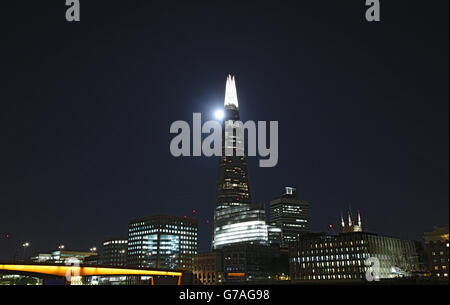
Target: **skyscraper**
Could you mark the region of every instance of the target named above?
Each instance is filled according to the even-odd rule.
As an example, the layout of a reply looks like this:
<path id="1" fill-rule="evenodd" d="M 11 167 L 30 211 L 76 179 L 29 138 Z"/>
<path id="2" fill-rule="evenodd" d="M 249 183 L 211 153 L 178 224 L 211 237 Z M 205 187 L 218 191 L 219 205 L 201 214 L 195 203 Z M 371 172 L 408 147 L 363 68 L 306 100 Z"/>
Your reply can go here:
<path id="1" fill-rule="evenodd" d="M 235 131 L 231 134 L 226 133 L 226 126 L 236 126 L 236 122 L 240 120 L 237 96 L 237 92 L 234 77 L 229 76 L 227 79 L 224 106 L 224 115 L 222 133 L 222 155 L 219 161 L 219 168 L 217 186 L 217 191 L 216 210 L 223 210 L 232 207 L 241 206 L 252 202 L 246 158 L 243 152 L 239 152 L 244 156 L 239 156 L 238 148 L 240 148 L 239 144 L 243 142 L 243 138 L 238 136 Z M 236 152 L 234 156 L 225 156 L 225 149 L 228 144 Z"/>
<path id="2" fill-rule="evenodd" d="M 299 200 L 295 187 L 285 187 L 285 193 L 279 197 L 270 201 L 270 212 L 271 224 L 281 229 L 282 233 L 281 245 L 287 248 L 289 241 L 295 241 L 298 235 L 310 232 L 310 215 L 309 202 L 305 200 Z"/>
<path id="3" fill-rule="evenodd" d="M 243 133 L 237 132 L 238 123 L 240 119 L 235 78 L 230 75 L 227 79 L 226 84 L 224 107 L 224 116 L 222 130 L 222 155 L 219 160 L 219 166 L 217 184 L 216 202 L 214 220 L 213 249 L 218 249 L 224 246 L 239 243 L 250 243 L 267 245 L 269 240 L 268 235 L 268 227 L 265 220 L 265 212 L 264 205 L 260 204 L 253 204 L 251 195 L 246 158 L 243 149 L 244 138 Z M 233 152 L 233 156 L 227 156 L 225 152 L 229 150 Z"/>

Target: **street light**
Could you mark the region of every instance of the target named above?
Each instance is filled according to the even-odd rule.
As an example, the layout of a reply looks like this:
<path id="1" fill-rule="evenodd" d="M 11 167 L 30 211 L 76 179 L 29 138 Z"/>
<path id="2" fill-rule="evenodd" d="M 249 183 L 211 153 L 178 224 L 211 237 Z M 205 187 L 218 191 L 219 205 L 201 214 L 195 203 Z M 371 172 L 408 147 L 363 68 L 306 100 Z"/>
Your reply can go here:
<path id="1" fill-rule="evenodd" d="M 96 246 L 90 248 L 91 253 L 92 252 L 94 252 L 98 249 L 95 247 Z"/>
<path id="2" fill-rule="evenodd" d="M 22 244 L 23 248 L 23 261 L 25 261 L 25 256 L 26 250 L 30 245 L 30 243 L 29 242 L 25 242 Z"/>
<path id="3" fill-rule="evenodd" d="M 60 250 L 62 250 L 66 247 L 63 245 L 59 245 L 58 248 Z"/>

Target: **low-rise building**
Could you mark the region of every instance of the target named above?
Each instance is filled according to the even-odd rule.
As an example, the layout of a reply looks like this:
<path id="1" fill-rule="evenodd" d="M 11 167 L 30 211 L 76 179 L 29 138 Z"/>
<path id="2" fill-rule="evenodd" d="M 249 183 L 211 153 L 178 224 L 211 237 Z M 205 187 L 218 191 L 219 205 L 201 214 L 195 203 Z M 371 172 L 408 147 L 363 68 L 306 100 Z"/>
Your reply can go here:
<path id="1" fill-rule="evenodd" d="M 424 235 L 426 250 L 429 262 L 429 268 L 432 276 L 438 278 L 448 278 L 449 270 L 449 227 L 437 227 L 431 232 L 425 232 Z"/>
<path id="2" fill-rule="evenodd" d="M 201 285 L 216 285 L 222 283 L 223 281 L 222 255 L 220 251 L 212 251 L 214 252 L 202 253 L 197 254 L 193 258 L 193 280 L 194 284 Z"/>
<path id="3" fill-rule="evenodd" d="M 32 256 L 30 260 L 37 263 L 51 263 L 58 264 L 73 263 L 77 262 L 81 264 L 88 258 L 92 256 L 96 260 L 98 257 L 98 253 L 91 251 L 78 251 L 62 250 L 58 250 L 51 253 L 39 253 L 34 256 Z"/>

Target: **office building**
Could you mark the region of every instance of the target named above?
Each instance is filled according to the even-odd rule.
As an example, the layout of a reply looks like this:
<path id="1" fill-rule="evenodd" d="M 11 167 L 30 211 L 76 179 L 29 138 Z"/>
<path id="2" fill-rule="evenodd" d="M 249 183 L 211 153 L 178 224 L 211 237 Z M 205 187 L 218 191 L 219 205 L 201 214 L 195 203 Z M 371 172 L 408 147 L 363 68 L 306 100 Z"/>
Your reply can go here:
<path id="1" fill-rule="evenodd" d="M 104 266 L 125 267 L 127 264 L 127 247 L 128 239 L 123 237 L 124 238 L 113 238 L 103 241 L 102 245 L 102 249 L 100 261 L 100 264 Z"/>
<path id="2" fill-rule="evenodd" d="M 198 224 L 196 219 L 184 217 L 168 216 L 162 216 L 158 215 L 130 221 L 128 230 L 127 261 L 128 266 L 147 268 L 192 270 L 192 257 L 197 254 L 198 246 Z"/>
<path id="3" fill-rule="evenodd" d="M 262 204 L 246 204 L 233 207 L 230 207 L 224 210 L 216 211 L 215 222 L 218 226 L 215 227 L 214 236 L 214 248 L 219 249 L 225 246 L 241 243 L 245 243 L 265 245 L 269 245 L 269 228 L 266 223 L 264 205 Z"/>
<path id="4" fill-rule="evenodd" d="M 293 187 L 285 187 L 285 193 L 279 197 L 270 201 L 270 223 L 275 226 L 281 229 L 281 244 L 283 247 L 287 247 L 290 241 L 294 241 L 301 235 L 310 232 L 310 206 L 308 201 L 299 199 L 296 189 Z"/>
<path id="5" fill-rule="evenodd" d="M 362 232 L 350 232 L 337 235 L 331 235 L 324 233 L 311 233 L 303 236 L 295 242 L 290 244 L 289 253 L 290 274 L 292 281 L 365 281 L 369 266 L 367 259 L 376 258 L 379 262 L 379 270 L 376 275 L 380 279 L 387 279 L 399 277 L 408 277 L 419 269 L 414 242 Z"/>

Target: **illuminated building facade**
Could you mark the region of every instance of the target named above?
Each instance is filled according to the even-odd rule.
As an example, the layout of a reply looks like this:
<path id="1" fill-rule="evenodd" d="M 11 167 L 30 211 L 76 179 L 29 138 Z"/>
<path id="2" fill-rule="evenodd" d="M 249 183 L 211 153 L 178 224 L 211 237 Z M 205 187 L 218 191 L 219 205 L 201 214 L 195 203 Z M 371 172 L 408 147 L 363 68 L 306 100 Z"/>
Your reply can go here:
<path id="1" fill-rule="evenodd" d="M 236 126 L 236 121 L 240 120 L 236 87 L 234 77 L 229 76 L 227 79 L 224 106 L 224 121 L 222 131 L 222 155 L 219 160 L 219 166 L 217 184 L 215 213 L 214 218 L 214 226 L 212 246 L 213 249 L 219 249 L 225 246 L 240 243 L 250 243 L 268 245 L 269 241 L 268 232 L 268 227 L 266 223 L 264 205 L 252 203 L 246 158 L 243 149 L 243 134 L 238 133 L 234 128 L 232 132 L 227 130 L 226 126 Z M 226 156 L 226 149 L 233 151 L 233 156 Z"/>
<path id="2" fill-rule="evenodd" d="M 192 270 L 192 256 L 198 253 L 198 224 L 196 219 L 183 217 L 167 216 L 152 216 L 141 219 L 133 220 L 129 222 L 127 251 L 127 260 L 128 266 L 147 268 L 175 269 L 188 270 Z"/>
<path id="3" fill-rule="evenodd" d="M 222 253 L 219 251 L 212 251 L 214 252 L 202 253 L 198 254 L 193 257 L 193 266 L 192 270 L 193 274 L 193 283 L 197 285 L 215 285 L 219 284 L 223 282 Z"/>
<path id="4" fill-rule="evenodd" d="M 353 218 L 353 216 L 351 210 L 349 210 L 348 213 L 348 223 L 346 224 L 342 215 L 341 216 L 341 227 L 342 233 L 358 232 L 362 232 L 363 230 L 361 216 L 359 212 L 358 213 L 358 222 L 356 222 Z"/>
<path id="5" fill-rule="evenodd" d="M 379 278 L 384 279 L 408 276 L 419 269 L 414 242 L 402 240 L 395 238 L 381 236 L 371 233 L 354 232 L 350 233 L 342 233 L 338 235 L 329 235 L 325 233 L 309 233 L 290 245 L 289 252 L 290 276 L 293 281 L 339 281 L 343 280 L 354 281 L 365 281 L 367 268 L 365 261 L 371 257 L 375 257 L 380 261 Z"/>
<path id="6" fill-rule="evenodd" d="M 290 241 L 295 241 L 298 237 L 298 236 L 310 232 L 310 206 L 308 201 L 298 199 L 298 195 L 295 188 L 291 187 L 285 187 L 285 193 L 280 197 L 270 201 L 270 223 L 275 226 L 281 229 L 281 244 L 283 247 L 287 247 Z"/>
<path id="7" fill-rule="evenodd" d="M 33 262 L 37 263 L 50 262 L 52 257 L 52 255 L 48 253 L 38 253 L 30 258 L 30 261 Z"/>
<path id="8" fill-rule="evenodd" d="M 94 257 L 98 256 L 96 252 L 75 251 L 63 250 L 57 250 L 59 251 L 54 251 L 50 254 L 40 253 L 34 256 L 29 259 L 33 262 L 40 263 L 44 263 L 63 264 L 69 261 L 72 262 L 78 261 L 81 265 L 87 258 L 92 256 Z"/>
<path id="9" fill-rule="evenodd" d="M 268 225 L 268 244 L 271 245 L 281 246 L 282 242 L 282 232 L 281 228 L 278 227 L 273 225 Z"/>
<path id="10" fill-rule="evenodd" d="M 127 245 L 128 241 L 127 238 L 113 238 L 103 241 L 102 246 L 102 253 L 100 259 L 100 265 L 106 266 L 123 267 L 127 265 Z"/>
<path id="11" fill-rule="evenodd" d="M 76 259 L 77 260 L 81 263 L 83 263 L 86 258 L 90 256 L 95 256 L 99 255 L 95 252 L 70 251 L 63 250 L 60 250 L 52 252 L 52 262 L 59 264 L 62 263 Z"/>
<path id="12" fill-rule="evenodd" d="M 425 232 L 424 235 L 426 250 L 428 255 L 429 265 L 429 269 L 433 277 L 440 278 L 448 278 L 449 270 L 449 227 L 437 227 L 431 232 Z"/>
<path id="13" fill-rule="evenodd" d="M 265 220 L 265 212 L 263 204 L 244 204 L 234 207 L 230 207 L 224 210 L 216 211 L 215 217 L 214 248 L 219 249 L 225 246 L 238 243 L 248 243 L 265 245 L 269 245 L 269 228 Z"/>

